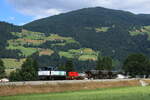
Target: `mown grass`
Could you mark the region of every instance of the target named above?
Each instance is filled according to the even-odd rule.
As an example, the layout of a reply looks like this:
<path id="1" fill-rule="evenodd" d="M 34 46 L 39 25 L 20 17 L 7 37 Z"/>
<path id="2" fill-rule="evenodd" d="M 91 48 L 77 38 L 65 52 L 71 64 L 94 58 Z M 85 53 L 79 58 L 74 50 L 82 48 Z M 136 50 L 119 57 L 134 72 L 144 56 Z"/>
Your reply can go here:
<path id="1" fill-rule="evenodd" d="M 94 29 L 96 30 L 94 31 L 99 32 L 107 32 L 109 29 L 109 27 L 98 27 Z"/>
<path id="2" fill-rule="evenodd" d="M 20 60 L 8 58 L 4 58 L 1 60 L 3 60 L 5 68 L 8 69 L 14 68 L 18 68 L 22 65 L 25 60 L 26 59 L 20 59 Z"/>
<path id="3" fill-rule="evenodd" d="M 13 71 L 14 71 L 19 68 L 21 68 L 21 66 L 26 59 L 18 59 L 20 60 L 8 58 L 3 58 L 2 60 L 4 63 L 4 65 L 6 69 L 5 72 L 6 70 L 6 75 L 8 75 Z"/>
<path id="4" fill-rule="evenodd" d="M 45 55 L 49 55 L 49 56 L 53 54 L 55 52 L 53 50 L 49 49 L 43 49 L 39 52 L 39 56 Z"/>
<path id="5" fill-rule="evenodd" d="M 123 87 L 119 88 L 111 88 L 103 89 L 91 90 L 87 90 L 72 92 L 55 93 L 43 94 L 30 94 L 26 95 L 10 96 L 0 97 L 0 100 L 149 100 L 150 96 L 150 87 Z"/>
<path id="6" fill-rule="evenodd" d="M 19 55 L 27 56 L 25 57 L 29 56 L 38 51 L 37 48 L 28 48 L 21 46 L 13 46 L 9 45 L 11 46 L 7 47 L 7 49 L 16 50 L 20 50 L 21 52 L 21 54 Z"/>
<path id="7" fill-rule="evenodd" d="M 36 39 L 43 39 L 45 37 L 44 33 L 36 32 L 34 32 L 23 29 L 22 32 L 18 33 L 20 32 L 12 32 L 12 35 L 17 36 L 19 38 L 31 39 L 35 40 Z"/>
<path id="8" fill-rule="evenodd" d="M 66 52 L 60 51 L 59 54 L 62 58 L 63 55 L 63 57 L 70 58 L 74 58 L 74 55 L 69 53 L 70 52 Z"/>
<path id="9" fill-rule="evenodd" d="M 81 55 L 79 58 L 79 60 L 86 61 L 87 60 L 91 60 L 96 61 L 97 60 L 97 56 L 95 55 Z"/>
<path id="10" fill-rule="evenodd" d="M 52 44 L 52 46 L 66 46 L 64 45 L 74 43 L 79 44 L 79 42 L 78 42 L 71 37 L 63 37 L 56 34 L 51 34 L 50 36 L 46 37 L 45 38 L 46 41 L 59 41 L 59 43 Z"/>
<path id="11" fill-rule="evenodd" d="M 57 40 L 57 43 L 55 43 L 51 44 L 51 47 L 56 46 L 66 46 L 64 45 L 74 43 L 79 44 L 79 42 L 78 42 L 72 38 L 70 37 L 63 37 L 56 34 L 52 34 L 48 36 L 45 36 L 44 33 L 36 32 L 34 32 L 26 30 L 23 29 L 22 32 L 12 32 L 12 36 L 13 35 L 17 37 L 16 39 L 12 39 L 7 41 L 9 45 L 8 44 L 7 49 L 12 50 L 17 50 L 21 51 L 20 55 L 23 56 L 27 57 L 28 56 L 29 56 L 38 51 L 40 51 L 38 50 L 43 48 L 38 48 L 37 50 L 37 47 L 43 44 L 48 41 L 56 42 Z M 48 52 L 48 51 L 45 52 L 41 52 L 43 53 L 39 55 L 42 55 L 44 53 L 45 56 L 46 52 L 48 53 L 48 55 L 50 55 L 54 52 L 51 53 L 49 50 L 49 54 Z M 28 46 L 30 47 L 27 47 Z"/>
<path id="12" fill-rule="evenodd" d="M 90 48 L 81 48 L 79 49 L 71 49 L 66 52 L 61 51 L 60 50 L 59 55 L 67 58 L 76 58 L 82 61 L 91 60 L 96 61 L 94 60 L 98 60 L 97 59 L 98 52 L 95 51 Z"/>

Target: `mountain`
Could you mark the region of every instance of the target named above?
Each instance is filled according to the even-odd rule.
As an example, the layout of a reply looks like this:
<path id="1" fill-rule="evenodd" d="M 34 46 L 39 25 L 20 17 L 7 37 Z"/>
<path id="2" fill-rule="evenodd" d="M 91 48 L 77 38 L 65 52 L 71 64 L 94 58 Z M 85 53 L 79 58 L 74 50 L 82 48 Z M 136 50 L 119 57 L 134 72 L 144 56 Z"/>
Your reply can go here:
<path id="1" fill-rule="evenodd" d="M 149 19 L 150 18 L 150 14 L 141 14 L 137 15 L 140 16 L 142 18 Z"/>
<path id="2" fill-rule="evenodd" d="M 17 56 L 17 52 L 20 52 L 16 50 L 6 50 L 5 48 L 8 44 L 7 45 L 7 40 L 14 38 L 16 38 L 11 34 L 9 33 L 13 32 L 17 32 L 21 31 L 21 28 L 18 26 L 4 22 L 0 22 L 0 58 L 3 57 L 16 57 Z"/>
<path id="3" fill-rule="evenodd" d="M 62 36 L 67 36 L 72 37 L 76 40 L 80 42 L 81 46 L 83 46 L 91 48 L 95 50 L 101 51 L 103 55 L 110 56 L 117 59 L 122 60 L 129 54 L 139 52 L 144 53 L 148 55 L 150 55 L 149 49 L 148 48 L 150 47 L 149 44 L 148 36 L 149 32 L 145 34 L 141 34 L 135 35 L 129 34 L 133 31 L 140 30 L 142 29 L 142 27 L 150 25 L 150 20 L 149 15 L 137 15 L 129 12 L 109 9 L 98 7 L 94 8 L 87 8 L 58 15 L 45 18 L 34 21 L 27 24 L 23 26 L 24 28 L 29 30 L 47 33 L 47 34 L 54 33 L 58 34 Z"/>
<path id="4" fill-rule="evenodd" d="M 20 67 L 25 60 L 28 56 L 32 56 L 38 61 L 39 65 L 39 67 L 52 66 L 56 67 L 61 66 L 63 66 L 67 60 L 68 59 L 74 59 L 74 62 L 77 70 L 82 70 L 84 69 L 80 66 L 88 66 L 87 69 L 93 67 L 91 66 L 95 66 L 95 60 L 96 62 L 98 52 L 93 50 L 93 49 L 85 47 L 81 47 L 79 42 L 75 40 L 71 37 L 67 37 L 61 36 L 57 34 L 49 34 L 38 32 L 29 31 L 25 29 L 24 29 L 20 26 L 13 25 L 5 22 L 0 22 L 0 49 L 0 57 L 4 62 L 6 69 L 7 73 L 8 73 Z"/>
<path id="5" fill-rule="evenodd" d="M 66 13 L 45 18 L 33 21 L 29 23 L 22 26 L 18 26 L 3 22 L 0 22 L 0 56 L 7 66 L 8 69 L 16 68 L 20 68 L 15 65 L 21 65 L 25 58 L 32 55 L 39 63 L 39 67 L 48 66 L 63 66 L 68 59 L 73 59 L 77 70 L 82 71 L 80 70 L 85 70 L 92 69 L 95 67 L 97 56 L 99 52 L 104 56 L 110 56 L 113 58 L 113 62 L 114 66 L 119 66 L 124 60 L 128 54 L 135 53 L 143 53 L 150 57 L 150 15 L 142 14 L 137 15 L 130 12 L 125 11 L 108 9 L 99 7 L 94 8 L 87 8 L 74 11 Z"/>

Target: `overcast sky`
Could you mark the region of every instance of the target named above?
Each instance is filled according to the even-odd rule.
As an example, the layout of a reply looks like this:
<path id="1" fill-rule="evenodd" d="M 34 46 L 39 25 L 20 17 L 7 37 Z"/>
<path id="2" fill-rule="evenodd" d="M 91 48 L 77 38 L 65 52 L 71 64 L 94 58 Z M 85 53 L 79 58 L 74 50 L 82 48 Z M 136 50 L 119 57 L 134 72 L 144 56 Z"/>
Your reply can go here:
<path id="1" fill-rule="evenodd" d="M 1 5 L 3 5 L 3 8 L 1 9 L 5 8 L 5 11 L 7 7 L 7 9 L 8 14 L 10 9 L 12 14 L 14 11 L 15 13 L 13 14 L 19 14 L 17 15 L 21 17 L 18 17 L 17 19 L 16 15 L 11 14 L 13 15 L 8 16 L 7 20 L 6 21 L 12 20 L 12 23 L 18 24 L 25 23 L 29 22 L 29 21 L 41 18 L 58 14 L 66 12 L 83 8 L 92 7 L 98 7 L 96 6 L 102 7 L 116 9 L 130 11 L 134 13 L 143 13 L 150 14 L 150 0 L 0 0 Z M 22 17 L 29 19 L 22 22 L 15 22 L 15 20 L 19 20 L 18 18 Z M 0 12 L 1 16 L 4 16 L 1 14 Z M 4 10 L 1 11 L 5 12 L 4 11 Z M 2 4 L 4 3 L 5 5 Z M 8 6 L 6 7 L 4 6 Z M 13 21 L 14 19 L 14 23 Z"/>

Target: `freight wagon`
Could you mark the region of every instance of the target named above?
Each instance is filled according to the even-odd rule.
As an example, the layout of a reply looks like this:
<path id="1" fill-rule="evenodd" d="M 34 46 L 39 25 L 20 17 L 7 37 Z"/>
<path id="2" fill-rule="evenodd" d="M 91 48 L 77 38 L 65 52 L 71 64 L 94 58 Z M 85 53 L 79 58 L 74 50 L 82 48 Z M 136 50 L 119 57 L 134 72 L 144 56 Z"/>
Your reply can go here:
<path id="1" fill-rule="evenodd" d="M 65 80 L 66 78 L 66 72 L 64 71 L 38 71 L 38 73 L 39 79 L 44 80 Z"/>
<path id="2" fill-rule="evenodd" d="M 58 71 L 54 69 L 56 68 L 49 66 L 51 67 L 45 67 L 39 68 L 38 75 L 39 79 L 42 80 L 65 80 L 66 78 L 66 72 L 64 71 Z"/>
<path id="3" fill-rule="evenodd" d="M 84 72 L 86 73 L 88 79 L 113 79 L 117 77 L 118 72 L 114 71 L 102 70 L 92 70 Z"/>

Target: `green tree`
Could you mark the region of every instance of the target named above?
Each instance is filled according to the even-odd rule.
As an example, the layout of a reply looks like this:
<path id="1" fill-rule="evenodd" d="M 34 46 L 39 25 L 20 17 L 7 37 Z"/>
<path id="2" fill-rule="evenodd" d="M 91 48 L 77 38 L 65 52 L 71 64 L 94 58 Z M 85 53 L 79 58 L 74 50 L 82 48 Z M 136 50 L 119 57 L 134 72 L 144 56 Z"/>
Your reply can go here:
<path id="1" fill-rule="evenodd" d="M 148 78 L 150 74 L 150 60 L 149 60 L 145 67 L 145 72 L 146 78 Z"/>
<path id="2" fill-rule="evenodd" d="M 21 71 L 22 70 L 18 69 L 15 71 L 11 72 L 9 77 L 10 81 L 22 81 Z"/>
<path id="3" fill-rule="evenodd" d="M 28 57 L 30 58 L 27 58 L 25 62 L 23 64 L 21 68 L 21 73 L 20 73 L 22 77 L 22 80 L 26 81 L 37 80 L 38 76 L 38 72 L 37 74 L 38 69 L 38 65 L 36 61 L 37 60 L 32 59 L 34 58 Z"/>
<path id="4" fill-rule="evenodd" d="M 112 58 L 110 57 L 103 57 L 99 54 L 97 59 L 97 63 L 96 68 L 98 70 L 109 70 L 109 71 L 113 69 L 112 62 Z"/>
<path id="5" fill-rule="evenodd" d="M 150 62 L 148 58 L 149 57 L 144 56 L 146 55 L 140 54 L 131 54 L 131 56 L 130 54 L 124 62 L 123 67 L 123 69 L 124 71 L 133 77 L 135 77 L 137 75 L 146 75 L 150 72 L 148 72 L 150 69 Z"/>
<path id="6" fill-rule="evenodd" d="M 5 69 L 3 61 L 0 59 L 0 78 L 4 78 L 5 76 Z"/>
<path id="7" fill-rule="evenodd" d="M 104 70 L 103 62 L 103 58 L 99 52 L 97 59 L 96 66 L 96 70 Z"/>
<path id="8" fill-rule="evenodd" d="M 74 71 L 73 61 L 71 60 L 67 60 L 69 61 L 66 61 L 65 65 L 65 69 L 67 72 Z"/>
<path id="9" fill-rule="evenodd" d="M 11 81 L 33 81 L 38 79 L 38 72 L 37 74 L 38 70 L 38 65 L 36 61 L 37 60 L 32 59 L 34 58 L 28 57 L 21 67 L 21 69 L 16 70 L 16 71 L 11 73 L 9 78 L 10 78 Z"/>
<path id="10" fill-rule="evenodd" d="M 110 70 L 109 71 L 113 69 L 112 62 L 112 58 L 110 57 L 103 57 L 103 61 L 102 59 L 104 69 L 106 70 Z"/>

